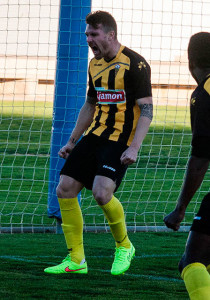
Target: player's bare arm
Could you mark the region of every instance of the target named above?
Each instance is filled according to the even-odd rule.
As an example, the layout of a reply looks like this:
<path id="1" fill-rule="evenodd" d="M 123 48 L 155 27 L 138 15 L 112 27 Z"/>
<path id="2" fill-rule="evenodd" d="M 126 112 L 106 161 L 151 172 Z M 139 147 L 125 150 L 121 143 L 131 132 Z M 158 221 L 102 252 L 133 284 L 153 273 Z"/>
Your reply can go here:
<path id="1" fill-rule="evenodd" d="M 85 131 L 89 126 L 93 120 L 95 109 L 96 104 L 96 100 L 95 98 L 87 97 L 87 99 L 81 109 L 77 120 L 76 125 L 66 145 L 62 147 L 58 153 L 60 157 L 65 159 L 67 158 L 69 154 L 75 146 L 77 142 Z"/>
<path id="2" fill-rule="evenodd" d="M 139 149 L 149 129 L 153 116 L 153 106 L 152 97 L 146 97 L 144 98 L 138 99 L 137 102 L 140 108 L 141 112 L 137 125 L 136 130 L 133 141 L 132 142 L 128 149 L 122 154 L 121 158 L 121 162 L 124 164 L 129 165 L 135 162 L 136 162 L 137 157 Z"/>
<path id="3" fill-rule="evenodd" d="M 186 209 L 188 205 L 192 199 L 194 195 L 200 186 L 202 182 L 209 165 L 209 161 L 208 159 L 191 156 L 188 163 L 187 171 L 185 180 L 183 185 L 182 190 L 175 208 L 171 213 L 164 218 L 164 221 L 167 227 L 172 229 L 176 231 L 180 228 L 180 224 L 184 218 Z"/>

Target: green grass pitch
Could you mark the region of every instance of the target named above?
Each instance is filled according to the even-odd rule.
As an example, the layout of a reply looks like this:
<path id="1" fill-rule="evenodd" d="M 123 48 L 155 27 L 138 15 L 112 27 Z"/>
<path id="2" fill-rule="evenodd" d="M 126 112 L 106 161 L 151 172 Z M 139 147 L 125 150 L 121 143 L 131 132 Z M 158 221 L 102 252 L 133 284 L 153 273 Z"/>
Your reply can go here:
<path id="1" fill-rule="evenodd" d="M 177 265 L 184 249 L 184 245 L 187 237 L 185 233 L 129 233 L 136 248 L 136 256 L 129 271 L 124 276 L 114 277 L 110 275 L 110 268 L 113 260 L 114 244 L 110 233 L 84 233 L 86 254 L 90 273 L 85 277 L 74 274 L 73 276 L 50 276 L 43 273 L 43 268 L 60 262 L 66 255 L 63 235 L 43 234 L 0 235 L 0 259 L 1 263 L 0 298 L 5 299 L 107 299 L 188 299 L 184 285 L 178 274 Z M 1 119 L 0 126 L 0 174 L 1 178 L 0 209 L 0 218 L 1 226 L 15 226 L 46 225 L 51 225 L 53 221 L 46 216 L 47 204 L 50 140 L 52 120 L 52 103 L 15 101 L 17 102 L 3 101 L 0 112 Z M 126 177 L 117 193 L 127 213 L 127 225 L 163 225 L 163 216 L 173 208 L 181 187 L 188 157 L 190 152 L 190 144 L 191 136 L 189 118 L 189 110 L 184 107 L 157 106 L 154 111 L 154 118 L 147 136 L 141 148 L 138 161 L 128 169 Z M 89 204 L 92 200 L 90 192 L 83 192 L 86 199 L 82 205 L 86 226 L 94 222 L 98 225 L 104 224 L 104 219 L 102 213 L 95 217 L 93 213 L 98 212 L 98 208 L 94 203 L 90 209 Z M 186 218 L 186 225 L 191 223 L 193 212 L 197 209 L 198 201 L 189 206 L 189 213 Z M 204 182 L 196 200 L 200 200 L 208 187 L 208 182 Z"/>
<path id="2" fill-rule="evenodd" d="M 130 237 L 136 248 L 136 255 L 132 262 L 130 269 L 124 275 L 118 276 L 112 276 L 110 272 L 114 251 L 114 244 L 111 234 L 103 233 L 84 233 L 84 240 L 86 258 L 88 263 L 89 271 L 87 275 L 75 274 L 50 275 L 43 272 L 44 268 L 59 263 L 66 255 L 66 247 L 63 235 L 45 234 L 18 234 L 12 235 L 6 234 L 0 235 L 0 261 L 1 267 L 0 274 L 1 278 L 0 283 L 0 299 L 4 300 L 15 299 L 100 299 L 106 300 L 109 299 L 139 300 L 187 300 L 188 296 L 183 282 L 178 272 L 177 266 L 183 252 L 186 238 L 186 233 L 130 233 Z"/>

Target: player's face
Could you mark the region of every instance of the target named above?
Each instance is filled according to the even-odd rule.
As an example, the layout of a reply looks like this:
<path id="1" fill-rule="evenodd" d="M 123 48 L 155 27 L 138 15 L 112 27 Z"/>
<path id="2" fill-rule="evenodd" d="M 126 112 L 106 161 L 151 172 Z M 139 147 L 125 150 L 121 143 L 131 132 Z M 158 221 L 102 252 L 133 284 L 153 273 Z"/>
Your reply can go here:
<path id="1" fill-rule="evenodd" d="M 92 26 L 88 24 L 87 25 L 86 30 L 85 32 L 87 40 L 87 42 L 93 53 L 96 59 L 101 59 L 102 57 L 106 57 L 106 53 L 110 52 L 109 51 L 109 33 L 105 33 L 101 24 L 100 23 L 97 29 L 96 29 Z"/>
<path id="2" fill-rule="evenodd" d="M 198 79 L 196 75 L 195 68 L 194 64 L 190 61 L 188 63 L 189 71 L 190 71 L 192 76 L 195 80 L 198 84 Z"/>

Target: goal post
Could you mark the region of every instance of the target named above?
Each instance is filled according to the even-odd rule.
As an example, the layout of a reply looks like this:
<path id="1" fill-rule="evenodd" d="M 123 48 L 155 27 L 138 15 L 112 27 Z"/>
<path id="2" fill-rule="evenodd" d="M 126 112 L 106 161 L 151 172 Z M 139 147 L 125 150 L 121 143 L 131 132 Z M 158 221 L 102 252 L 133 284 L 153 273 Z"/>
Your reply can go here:
<path id="1" fill-rule="evenodd" d="M 56 219 L 61 220 L 61 217 L 59 205 L 56 194 L 56 189 L 59 179 L 59 174 L 64 162 L 64 160 L 58 157 L 58 152 L 62 146 L 66 144 L 73 129 L 80 109 L 85 101 L 86 94 L 87 80 L 88 54 L 88 47 L 86 42 L 86 38 L 84 34 L 85 28 L 85 18 L 91 9 L 91 1 L 89 0 L 84 1 L 83 6 L 78 5 L 78 1 L 72 1 L 72 4 L 65 0 L 61 0 L 60 5 L 57 56 L 57 63 L 55 81 L 55 91 L 53 111 L 52 131 L 51 142 L 49 179 L 48 202 L 48 216 Z"/>
<path id="2" fill-rule="evenodd" d="M 190 153 L 191 132 L 190 127 L 189 102 L 190 96 L 196 85 L 188 70 L 187 47 L 191 35 L 200 31 L 209 31 L 210 5 L 209 0 L 91 0 L 35 0 L 31 1 L 19 0 L 2 0 L 0 13 L 1 33 L 0 56 L 0 93 L 1 97 L 0 124 L 0 232 L 56 232 L 56 219 L 61 219 L 55 191 L 61 166 L 65 162 L 57 157 L 57 152 L 66 141 L 74 125 L 80 108 L 85 100 L 87 80 L 87 65 L 91 57 L 85 39 L 85 16 L 91 10 L 104 10 L 110 12 L 116 19 L 118 26 L 118 40 L 123 44 L 144 56 L 151 66 L 154 107 L 154 117 L 148 133 L 139 151 L 137 162 L 129 167 L 116 196 L 121 202 L 125 210 L 127 226 L 130 231 L 164 231 L 163 217 L 174 208 L 184 179 L 186 166 Z M 84 189 L 81 194 L 81 207 L 84 219 L 84 231 L 108 231 L 109 229 L 103 214 L 88 190 Z M 209 170 L 202 184 L 188 208 L 181 230 L 188 229 L 203 197 L 209 190 Z"/>

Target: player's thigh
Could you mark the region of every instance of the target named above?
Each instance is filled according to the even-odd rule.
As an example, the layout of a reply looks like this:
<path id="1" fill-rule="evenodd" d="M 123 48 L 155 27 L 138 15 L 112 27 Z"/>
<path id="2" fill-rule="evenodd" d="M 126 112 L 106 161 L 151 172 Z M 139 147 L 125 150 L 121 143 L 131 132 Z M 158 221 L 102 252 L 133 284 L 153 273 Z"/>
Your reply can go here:
<path id="1" fill-rule="evenodd" d="M 60 175 L 65 175 L 75 179 L 77 181 L 84 185 L 87 189 L 92 189 L 92 184 L 95 176 L 96 170 L 95 148 L 97 147 L 95 140 L 92 136 L 84 136 L 78 143 L 69 155 L 62 169 L 61 170 Z"/>
<path id="2" fill-rule="evenodd" d="M 204 264 L 206 266 L 210 264 L 210 235 L 203 233 L 195 231 L 190 231 L 186 245 L 185 254 L 184 252 L 183 261 L 183 268 L 187 265 L 195 262 L 199 262 Z"/>
<path id="3" fill-rule="evenodd" d="M 116 183 L 110 178 L 103 176 L 97 175 L 94 180 L 93 185 L 92 191 L 95 199 L 98 203 L 100 205 L 104 205 L 108 203 L 111 199 L 116 188 Z"/>
<path id="4" fill-rule="evenodd" d="M 84 185 L 80 182 L 71 177 L 65 175 L 61 175 L 60 178 L 60 180 L 56 190 L 57 196 L 60 198 L 73 198 L 77 197 L 78 193 L 82 190 L 83 186 Z"/>
<path id="5" fill-rule="evenodd" d="M 98 161 L 96 175 L 99 176 L 106 177 L 112 180 L 115 184 L 115 191 L 118 189 L 127 169 L 127 166 L 122 164 L 120 159 L 122 154 L 127 148 L 127 146 L 116 142 L 111 141 L 107 141 L 107 143 L 102 145 L 104 146 L 100 148 L 99 147 L 97 154 L 97 163 Z"/>
<path id="6" fill-rule="evenodd" d="M 198 212 L 194 218 L 188 238 L 184 255 L 180 263 L 180 267 L 182 268 L 191 263 L 196 262 L 200 262 L 206 265 L 210 264 L 210 193 L 208 193 L 203 199 Z"/>

